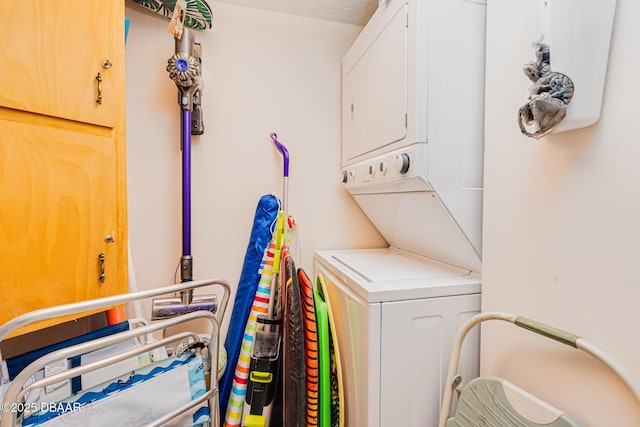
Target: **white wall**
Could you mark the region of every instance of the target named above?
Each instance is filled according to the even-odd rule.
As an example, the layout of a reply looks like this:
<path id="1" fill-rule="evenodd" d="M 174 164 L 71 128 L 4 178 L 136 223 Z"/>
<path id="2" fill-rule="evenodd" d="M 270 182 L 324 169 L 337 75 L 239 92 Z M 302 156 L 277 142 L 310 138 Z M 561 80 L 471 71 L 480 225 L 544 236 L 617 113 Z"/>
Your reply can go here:
<path id="1" fill-rule="evenodd" d="M 637 76 L 640 4 L 635 0 L 618 0 L 601 120 L 597 125 L 581 130 L 550 136 L 536 142 L 521 135 L 516 120 L 517 110 L 526 100 L 529 81 L 520 70 L 532 56 L 527 35 L 525 0 L 490 0 L 488 6 L 483 294 L 483 310 L 514 312 L 573 332 L 600 346 L 640 380 L 640 348 L 638 328 L 640 324 L 640 270 L 638 261 L 640 238 L 640 149 L 637 129 L 640 82 Z M 628 392 L 597 363 L 573 350 L 513 327 L 492 324 L 482 329 L 482 373 L 502 375 L 543 397 L 595 427 L 632 427 L 640 425 L 640 409 Z"/>
<path id="2" fill-rule="evenodd" d="M 340 60 L 361 27 L 250 9 L 213 2 L 214 22 L 213 29 L 195 34 L 203 49 L 205 135 L 193 138 L 192 251 L 194 258 L 194 279 L 219 277 L 228 279 L 233 287 L 237 286 L 257 204 L 261 195 L 274 192 L 281 196 L 283 160 L 269 138 L 270 132 L 276 132 L 291 154 L 289 209 L 297 221 L 301 238 L 297 264 L 312 274 L 312 253 L 318 249 L 385 246 L 385 242 L 339 184 L 340 154 Z M 168 22 L 146 12 L 134 4 L 125 11 L 131 23 L 126 49 L 127 71 L 127 132 L 129 233 L 133 248 L 137 281 L 141 290 L 171 284 L 181 253 L 181 165 L 179 111 L 176 88 L 165 70 L 167 60 L 174 52 L 173 38 L 167 31 Z"/>

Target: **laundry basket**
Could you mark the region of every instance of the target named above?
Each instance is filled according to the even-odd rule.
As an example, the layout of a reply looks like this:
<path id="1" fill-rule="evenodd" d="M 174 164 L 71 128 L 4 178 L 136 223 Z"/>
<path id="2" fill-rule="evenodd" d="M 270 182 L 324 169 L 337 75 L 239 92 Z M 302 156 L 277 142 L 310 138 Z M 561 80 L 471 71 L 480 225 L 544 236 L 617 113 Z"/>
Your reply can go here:
<path id="1" fill-rule="evenodd" d="M 587 353 L 599 360 L 615 373 L 627 385 L 640 405 L 640 388 L 625 370 L 598 348 L 579 337 L 571 333 L 516 315 L 498 312 L 487 312 L 475 316 L 465 323 L 457 334 L 452 351 L 438 427 L 483 427 L 488 426 L 519 427 L 587 427 L 584 423 L 504 379 L 498 377 L 482 376 L 474 379 L 463 386 L 461 376 L 457 373 L 460 353 L 464 339 L 471 329 L 480 323 L 489 320 L 498 320 L 505 321 L 577 349 Z M 460 391 L 454 413 L 451 414 L 455 390 Z"/>

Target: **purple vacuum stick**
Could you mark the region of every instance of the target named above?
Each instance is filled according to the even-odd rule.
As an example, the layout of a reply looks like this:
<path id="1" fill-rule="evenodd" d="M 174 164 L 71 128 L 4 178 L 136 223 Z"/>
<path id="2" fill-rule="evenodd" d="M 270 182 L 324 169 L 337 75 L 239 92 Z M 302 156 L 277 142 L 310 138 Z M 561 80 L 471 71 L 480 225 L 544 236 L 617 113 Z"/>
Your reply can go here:
<path id="1" fill-rule="evenodd" d="M 205 132 L 202 119 L 201 98 L 203 86 L 201 76 L 201 47 L 195 40 L 193 33 L 185 28 L 180 39 L 175 38 L 175 54 L 169 59 L 167 67 L 170 77 L 176 84 L 178 88 L 178 102 L 181 108 L 182 191 L 182 254 L 180 264 L 181 283 L 193 280 L 193 258 L 191 252 L 191 134 L 199 135 Z M 192 291 L 184 291 L 181 295 L 183 304 L 191 304 L 193 296 Z"/>
<path id="2" fill-rule="evenodd" d="M 180 262 L 180 268 L 181 282 L 188 282 L 193 280 L 193 258 L 191 252 L 191 135 L 200 135 L 204 133 L 201 104 L 202 92 L 203 85 L 201 75 L 201 45 L 196 43 L 192 32 L 185 28 L 180 38 L 175 38 L 175 53 L 168 61 L 167 70 L 172 80 L 176 83 L 178 90 L 178 102 L 181 108 L 181 131 L 180 146 L 182 153 L 182 254 Z M 204 310 L 215 312 L 217 307 L 217 295 L 201 296 L 194 300 L 193 289 L 180 291 L 180 297 L 154 299 L 152 309 L 152 320 L 157 320 L 197 310 Z"/>

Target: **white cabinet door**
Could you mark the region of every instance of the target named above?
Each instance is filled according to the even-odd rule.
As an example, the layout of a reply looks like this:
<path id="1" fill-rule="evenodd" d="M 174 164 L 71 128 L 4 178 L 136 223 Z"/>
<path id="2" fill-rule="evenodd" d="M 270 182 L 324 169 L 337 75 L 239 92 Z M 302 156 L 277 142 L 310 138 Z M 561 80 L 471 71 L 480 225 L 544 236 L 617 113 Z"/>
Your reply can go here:
<path id="1" fill-rule="evenodd" d="M 385 25 L 367 26 L 362 32 L 374 31 L 379 33 L 361 35 L 360 40 L 352 47 L 343 60 L 342 131 L 342 163 L 352 160 L 358 156 L 372 151 L 403 139 L 406 135 L 407 91 L 407 5 L 403 4 Z"/>
<path id="2" fill-rule="evenodd" d="M 480 294 L 382 303 L 381 351 L 381 395 L 380 416 L 381 426 L 436 426 L 438 422 L 442 397 L 451 350 L 455 335 L 464 322 L 480 311 Z M 466 380 L 479 375 L 479 334 L 477 330 L 470 334 L 465 341 L 460 366 Z"/>

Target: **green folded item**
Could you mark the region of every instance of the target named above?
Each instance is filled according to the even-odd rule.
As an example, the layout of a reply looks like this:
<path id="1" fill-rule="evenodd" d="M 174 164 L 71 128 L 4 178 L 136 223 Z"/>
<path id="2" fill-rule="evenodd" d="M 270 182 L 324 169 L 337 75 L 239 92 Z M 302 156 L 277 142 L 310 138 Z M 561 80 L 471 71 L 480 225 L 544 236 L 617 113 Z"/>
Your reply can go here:
<path id="1" fill-rule="evenodd" d="M 205 0 L 186 0 L 186 10 L 183 25 L 196 30 L 203 30 L 210 29 L 212 25 L 213 14 L 211 9 Z M 137 4 L 156 13 L 168 20 L 171 20 L 177 0 L 132 0 Z"/>

